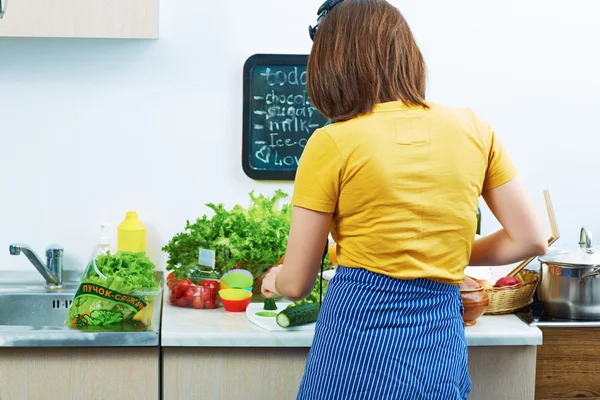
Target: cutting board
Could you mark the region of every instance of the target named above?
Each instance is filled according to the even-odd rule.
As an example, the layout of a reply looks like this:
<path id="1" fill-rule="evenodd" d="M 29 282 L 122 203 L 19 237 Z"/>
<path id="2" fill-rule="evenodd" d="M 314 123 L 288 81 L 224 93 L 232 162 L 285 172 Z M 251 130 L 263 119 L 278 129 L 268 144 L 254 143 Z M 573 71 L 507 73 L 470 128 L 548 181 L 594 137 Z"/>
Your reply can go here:
<path id="1" fill-rule="evenodd" d="M 276 322 L 276 317 L 261 317 L 256 315 L 257 312 L 265 311 L 263 303 L 250 303 L 246 310 L 246 315 L 249 321 L 262 328 L 269 331 L 314 331 L 316 324 L 315 323 L 287 328 L 281 328 Z M 290 303 L 288 302 L 276 302 L 278 309 L 271 312 L 277 313 L 285 309 Z"/>

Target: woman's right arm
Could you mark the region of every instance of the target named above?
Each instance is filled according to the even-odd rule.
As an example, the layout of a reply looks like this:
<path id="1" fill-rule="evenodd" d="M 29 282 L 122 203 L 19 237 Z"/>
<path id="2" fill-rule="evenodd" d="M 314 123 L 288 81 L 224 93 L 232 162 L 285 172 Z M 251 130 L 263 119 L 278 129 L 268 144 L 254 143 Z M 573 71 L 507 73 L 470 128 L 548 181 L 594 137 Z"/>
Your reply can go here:
<path id="1" fill-rule="evenodd" d="M 486 203 L 503 228 L 496 232 L 476 240 L 472 250 L 469 266 L 485 266 L 504 265 L 514 263 L 530 257 L 541 255 L 546 253 L 548 246 L 547 239 L 544 235 L 544 231 L 537 212 L 530 199 L 520 179 L 517 177 L 502 185 L 486 191 L 482 194 Z"/>

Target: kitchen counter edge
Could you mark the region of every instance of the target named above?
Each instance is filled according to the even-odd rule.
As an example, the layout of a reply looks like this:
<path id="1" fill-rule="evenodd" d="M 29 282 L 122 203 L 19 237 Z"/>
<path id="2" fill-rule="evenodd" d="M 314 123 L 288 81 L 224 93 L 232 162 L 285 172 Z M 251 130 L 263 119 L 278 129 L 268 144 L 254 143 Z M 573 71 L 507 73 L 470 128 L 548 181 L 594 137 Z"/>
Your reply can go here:
<path id="1" fill-rule="evenodd" d="M 314 331 L 293 331 L 285 332 L 264 330 L 250 322 L 246 317 L 245 313 L 233 313 L 227 312 L 221 307 L 211 310 L 200 310 L 176 307 L 168 304 L 167 296 L 164 296 L 161 337 L 161 346 L 166 347 L 311 347 Z M 479 318 L 474 326 L 464 328 L 468 346 L 536 346 L 542 344 L 542 331 L 537 327 L 529 326 L 516 316 L 511 314 L 498 316 L 483 316 Z"/>

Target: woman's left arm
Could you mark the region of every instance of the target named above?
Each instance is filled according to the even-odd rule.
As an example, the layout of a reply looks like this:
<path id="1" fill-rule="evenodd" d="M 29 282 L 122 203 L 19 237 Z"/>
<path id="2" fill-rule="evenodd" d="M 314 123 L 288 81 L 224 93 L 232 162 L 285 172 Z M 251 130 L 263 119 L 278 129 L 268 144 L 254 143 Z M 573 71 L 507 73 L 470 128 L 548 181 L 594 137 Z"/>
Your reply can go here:
<path id="1" fill-rule="evenodd" d="M 318 129 L 310 137 L 303 152 L 297 171 L 294 187 L 292 219 L 287 248 L 283 266 L 273 267 L 263 280 L 262 293 L 269 297 L 276 293 L 290 300 L 299 300 L 310 294 L 316 280 L 322 255 L 326 244 L 334 213 L 338 202 L 342 179 L 343 165 L 341 153 L 332 137 L 324 129 Z"/>
<path id="2" fill-rule="evenodd" d="M 289 239 L 283 266 L 270 279 L 266 278 L 266 282 L 263 283 L 263 290 L 271 291 L 293 301 L 305 298 L 311 291 L 314 286 L 332 222 L 333 214 L 315 211 L 295 206 L 293 210 Z"/>

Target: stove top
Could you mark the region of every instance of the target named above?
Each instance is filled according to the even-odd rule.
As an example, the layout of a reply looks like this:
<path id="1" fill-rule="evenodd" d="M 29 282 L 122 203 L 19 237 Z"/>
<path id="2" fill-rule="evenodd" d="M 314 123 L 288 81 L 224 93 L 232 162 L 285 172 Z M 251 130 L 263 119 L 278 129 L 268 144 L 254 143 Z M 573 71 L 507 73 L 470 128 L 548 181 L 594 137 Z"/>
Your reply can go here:
<path id="1" fill-rule="evenodd" d="M 544 312 L 542 304 L 539 300 L 536 295 L 529 307 L 519 310 L 514 314 L 530 326 L 563 328 L 568 327 L 600 327 L 600 321 L 596 321 L 578 320 L 554 317 L 546 314 Z"/>

